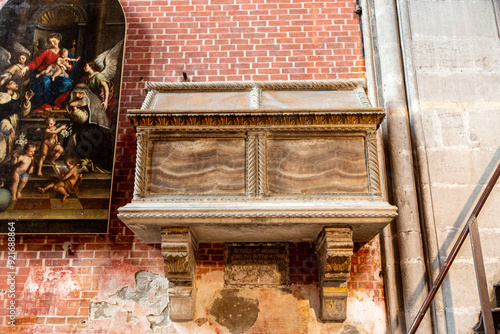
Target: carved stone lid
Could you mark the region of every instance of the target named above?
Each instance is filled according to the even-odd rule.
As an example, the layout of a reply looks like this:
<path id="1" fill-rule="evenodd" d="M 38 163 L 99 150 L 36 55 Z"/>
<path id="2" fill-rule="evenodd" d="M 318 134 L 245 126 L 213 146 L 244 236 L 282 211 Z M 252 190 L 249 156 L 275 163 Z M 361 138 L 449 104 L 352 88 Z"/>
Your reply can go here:
<path id="1" fill-rule="evenodd" d="M 145 85 L 148 93 L 141 109 L 146 110 L 222 110 L 273 109 L 295 109 L 312 110 L 324 108 L 333 109 L 343 109 L 370 108 L 371 106 L 364 90 L 364 80 L 348 80 L 344 81 L 281 81 L 259 82 L 214 82 L 194 83 L 188 82 L 176 83 L 155 83 L 149 82 Z"/>

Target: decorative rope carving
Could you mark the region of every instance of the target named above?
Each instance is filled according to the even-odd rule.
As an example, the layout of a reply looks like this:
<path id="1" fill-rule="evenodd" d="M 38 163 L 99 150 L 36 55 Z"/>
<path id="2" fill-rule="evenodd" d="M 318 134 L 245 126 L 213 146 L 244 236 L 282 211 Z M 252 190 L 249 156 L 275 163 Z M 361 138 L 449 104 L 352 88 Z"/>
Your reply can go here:
<path id="1" fill-rule="evenodd" d="M 251 90 L 255 87 L 265 90 L 353 90 L 360 86 L 365 87 L 365 80 L 332 80 L 318 81 L 314 80 L 308 81 L 271 81 L 239 82 L 170 82 L 166 83 L 150 82 L 146 82 L 146 90 L 150 91 L 154 90 L 158 92 L 164 92 L 180 90 L 213 91 L 242 90 Z"/>
<path id="2" fill-rule="evenodd" d="M 367 108 L 371 108 L 372 106 L 367 96 L 364 88 L 360 85 L 355 89 L 354 90 L 355 95 L 362 106 Z"/>
<path id="3" fill-rule="evenodd" d="M 397 213 L 394 210 L 389 212 L 287 212 L 283 213 L 269 212 L 247 212 L 243 213 L 227 212 L 218 212 L 212 213 L 208 212 L 198 213 L 159 212 L 147 213 L 119 213 L 117 218 L 133 218 L 160 219 L 167 218 L 171 219 L 186 218 L 213 218 L 217 219 L 228 218 L 307 218 L 392 218 L 390 219 L 397 217 Z"/>
<path id="4" fill-rule="evenodd" d="M 377 147 L 376 132 L 372 131 L 368 131 L 366 137 L 367 143 L 369 164 L 370 182 L 371 193 L 375 195 L 380 195 L 381 191 L 379 169 Z"/>
<path id="5" fill-rule="evenodd" d="M 249 197 L 255 197 L 256 193 L 256 185 L 257 181 L 256 176 L 256 143 L 257 135 L 250 133 L 246 140 L 246 165 L 247 169 L 246 173 L 247 179 L 247 193 Z"/>
<path id="6" fill-rule="evenodd" d="M 147 133 L 143 131 L 136 133 L 137 141 L 136 166 L 134 185 L 134 189 L 133 198 L 135 200 L 140 198 L 144 196 L 145 190 L 145 170 L 147 146 Z"/>
<path id="7" fill-rule="evenodd" d="M 257 109 L 261 107 L 261 89 L 258 87 L 253 87 L 251 91 L 250 98 L 250 108 L 252 108 Z"/>
<path id="8" fill-rule="evenodd" d="M 141 107 L 141 109 L 145 110 L 146 109 L 150 109 L 152 108 L 153 100 L 154 102 L 156 95 L 159 93 L 156 91 L 149 91 L 147 94 L 145 99 Z"/>
<path id="9" fill-rule="evenodd" d="M 259 174 L 258 181 L 258 197 L 263 197 L 265 193 L 266 183 L 267 185 L 266 162 L 266 138 L 265 133 L 259 133 L 258 138 L 258 176 Z"/>

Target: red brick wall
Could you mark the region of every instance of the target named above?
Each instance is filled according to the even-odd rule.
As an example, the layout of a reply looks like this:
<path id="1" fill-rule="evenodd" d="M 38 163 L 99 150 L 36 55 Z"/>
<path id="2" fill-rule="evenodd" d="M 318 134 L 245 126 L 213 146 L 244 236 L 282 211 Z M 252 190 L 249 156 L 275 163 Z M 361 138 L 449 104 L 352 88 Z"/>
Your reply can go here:
<path id="1" fill-rule="evenodd" d="M 186 72 L 191 81 L 202 82 L 208 81 L 275 80 L 323 80 L 359 78 L 364 76 L 358 16 L 354 14 L 355 0 L 278 0 L 268 3 L 264 0 L 212 0 L 208 6 L 205 0 L 173 0 L 168 2 L 154 1 L 122 1 L 128 23 L 126 64 L 124 72 L 124 96 L 121 103 L 124 108 L 138 107 L 143 98 L 140 93 L 143 86 L 142 81 L 179 81 L 182 77 L 182 72 Z"/>
<path id="2" fill-rule="evenodd" d="M 364 77 L 364 64 L 361 54 L 361 42 L 358 19 L 354 12 L 356 1 L 315 0 L 277 0 L 272 2 L 261 0 L 212 0 L 209 5 L 201 0 L 141 1 L 122 1 L 128 24 L 113 190 L 112 210 L 109 235 L 26 237 L 17 237 L 16 284 L 18 313 L 15 333 L 50 333 L 91 332 L 88 326 L 89 303 L 111 284 L 133 285 L 134 273 L 142 269 L 163 274 L 163 263 L 158 245 L 143 245 L 116 217 L 117 209 L 132 199 L 135 161 L 135 134 L 126 117 L 127 109 L 140 107 L 144 97 L 144 81 L 182 81 L 182 71 L 188 74 L 190 81 L 295 80 L 326 80 L 360 78 Z M 376 277 L 379 254 L 377 246 L 365 252 L 363 246 L 353 259 L 353 278 L 349 286 L 355 289 L 372 289 L 378 298 L 384 297 Z M 317 283 L 317 269 L 312 244 L 300 243 L 290 246 L 291 283 Z M 209 246 L 201 245 L 198 273 L 222 266 L 221 243 Z M 7 251 L 7 238 L 0 238 L 0 289 L 8 290 L 6 273 Z M 0 296 L 0 330 L 11 332 L 12 328 L 6 328 L 8 299 Z M 70 241 L 76 253 L 70 256 L 62 247 L 65 241 Z M 307 260 L 299 260 L 299 256 L 305 255 Z"/>
<path id="3" fill-rule="evenodd" d="M 353 256 L 351 260 L 351 276 L 348 282 L 348 286 L 352 295 L 354 291 L 370 291 L 374 301 L 384 301 L 384 294 L 381 273 L 380 251 L 378 238 L 376 238 L 368 243 L 355 243 Z M 318 261 L 315 249 L 315 243 L 311 242 L 288 243 L 289 253 L 289 274 L 290 284 L 314 284 L 319 285 L 318 268 Z M 200 243 L 199 246 L 196 272 L 198 279 L 202 275 L 212 271 L 219 271 L 224 269 L 224 243 Z"/>

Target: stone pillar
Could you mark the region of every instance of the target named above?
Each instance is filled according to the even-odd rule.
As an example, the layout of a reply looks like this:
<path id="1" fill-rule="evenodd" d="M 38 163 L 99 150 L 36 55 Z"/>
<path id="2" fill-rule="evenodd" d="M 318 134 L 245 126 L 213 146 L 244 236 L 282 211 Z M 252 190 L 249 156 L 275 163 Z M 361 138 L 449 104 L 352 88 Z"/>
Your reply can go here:
<path id="1" fill-rule="evenodd" d="M 351 258 L 353 254 L 352 229 L 348 228 L 336 228 L 324 227 L 317 240 L 317 248 L 319 265 L 320 285 L 321 311 L 320 317 L 322 321 L 342 322 L 346 320 L 347 298 L 348 293 L 347 286 L 347 281 L 350 276 Z"/>
<path id="2" fill-rule="evenodd" d="M 165 277 L 169 280 L 169 287 L 168 291 L 169 301 L 169 314 L 170 320 L 175 322 L 192 321 L 194 314 L 194 291 L 193 287 L 195 276 L 196 257 L 198 245 L 194 237 L 189 228 L 183 227 L 163 227 L 161 233 L 162 242 L 161 249 L 164 260 Z"/>
<path id="3" fill-rule="evenodd" d="M 380 103 L 386 108 L 387 117 L 388 150 L 392 183 L 392 194 L 395 204 L 398 208 L 398 216 L 396 220 L 397 241 L 399 252 L 399 262 L 404 312 L 398 312 L 405 315 L 405 321 L 400 324 L 407 327 L 399 329 L 391 328 L 395 332 L 404 332 L 410 327 L 426 297 L 428 291 L 426 270 L 420 225 L 420 216 L 415 178 L 412 143 L 412 139 L 405 87 L 405 78 L 400 41 L 398 16 L 396 11 L 397 1 L 393 0 L 380 0 L 373 1 L 376 26 L 378 55 L 380 72 L 379 77 L 379 89 L 382 94 Z M 426 316 L 422 322 L 418 333 L 433 333 L 430 316 Z"/>

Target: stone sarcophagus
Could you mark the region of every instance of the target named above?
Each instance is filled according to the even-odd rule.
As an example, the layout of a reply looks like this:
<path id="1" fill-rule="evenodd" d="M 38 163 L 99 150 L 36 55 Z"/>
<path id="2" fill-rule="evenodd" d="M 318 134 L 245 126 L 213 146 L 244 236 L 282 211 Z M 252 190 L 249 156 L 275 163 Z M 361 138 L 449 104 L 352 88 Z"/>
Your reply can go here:
<path id="1" fill-rule="evenodd" d="M 172 289 L 182 291 L 184 315 L 178 317 L 188 321 L 192 315 L 186 298 L 193 295 L 192 286 L 195 250 L 198 242 L 272 242 L 317 241 L 318 252 L 321 256 L 320 267 L 322 291 L 322 320 L 339 321 L 345 318 L 346 282 L 348 278 L 352 241 L 369 241 L 396 216 L 396 209 L 382 198 L 382 182 L 378 159 L 376 132 L 385 115 L 383 108 L 372 108 L 367 98 L 362 81 L 296 82 L 148 83 L 148 93 L 141 110 L 129 110 L 129 117 L 137 132 L 137 161 L 133 202 L 119 209 L 119 218 L 145 242 L 172 245 L 172 240 L 184 240 L 185 247 L 162 247 L 168 268 L 165 275 L 172 278 Z M 183 274 L 171 269 L 172 256 L 168 250 L 172 248 Z"/>

